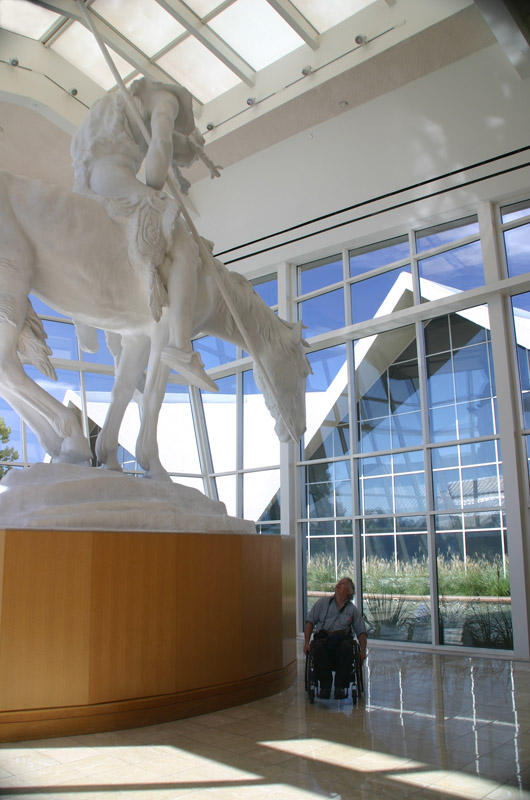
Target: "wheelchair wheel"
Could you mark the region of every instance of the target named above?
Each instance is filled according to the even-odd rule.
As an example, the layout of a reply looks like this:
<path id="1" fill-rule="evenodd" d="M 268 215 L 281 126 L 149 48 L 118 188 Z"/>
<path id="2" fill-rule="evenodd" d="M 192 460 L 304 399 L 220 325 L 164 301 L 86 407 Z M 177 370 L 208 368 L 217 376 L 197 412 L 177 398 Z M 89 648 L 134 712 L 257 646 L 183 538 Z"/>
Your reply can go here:
<path id="1" fill-rule="evenodd" d="M 309 701 L 313 705 L 318 685 L 313 658 L 311 653 L 306 654 L 305 686 Z"/>

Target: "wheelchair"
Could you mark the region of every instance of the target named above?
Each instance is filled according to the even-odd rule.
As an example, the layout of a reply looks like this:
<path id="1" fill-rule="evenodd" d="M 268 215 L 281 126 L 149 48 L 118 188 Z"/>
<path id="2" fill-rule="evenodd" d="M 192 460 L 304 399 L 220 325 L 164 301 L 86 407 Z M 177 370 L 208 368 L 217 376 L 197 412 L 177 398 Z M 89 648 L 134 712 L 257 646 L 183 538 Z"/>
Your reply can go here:
<path id="1" fill-rule="evenodd" d="M 362 666 L 360 660 L 360 645 L 356 638 L 352 638 L 353 648 L 353 657 L 351 666 L 350 679 L 348 690 L 351 690 L 352 703 L 356 704 L 358 700 L 362 695 L 364 691 L 363 675 Z M 316 695 L 318 695 L 319 685 L 314 661 L 313 648 L 314 636 L 310 643 L 310 651 L 306 654 L 305 677 L 305 688 L 310 703 L 313 704 Z"/>

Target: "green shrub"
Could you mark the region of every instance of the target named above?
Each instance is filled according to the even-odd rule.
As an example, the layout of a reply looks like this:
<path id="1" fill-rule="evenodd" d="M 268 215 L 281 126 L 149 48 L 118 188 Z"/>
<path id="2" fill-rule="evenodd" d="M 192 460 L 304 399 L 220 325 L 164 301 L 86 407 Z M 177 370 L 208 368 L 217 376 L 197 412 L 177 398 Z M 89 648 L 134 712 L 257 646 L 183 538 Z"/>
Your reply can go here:
<path id="1" fill-rule="evenodd" d="M 465 562 L 456 555 L 449 558 L 439 557 L 437 563 L 439 594 L 447 595 L 506 597 L 510 595 L 508 564 L 506 560 L 506 575 L 500 557 L 490 561 L 484 557 L 474 559 L 468 558 Z M 429 595 L 429 576 L 427 559 L 412 559 L 411 561 L 398 563 L 377 557 L 371 557 L 363 563 L 363 593 L 368 594 L 405 595 Z M 336 568 L 332 556 L 314 556 L 307 564 L 307 587 L 309 591 L 333 591 L 338 578 L 347 575 L 354 576 L 354 565 L 352 561 L 340 561 Z"/>

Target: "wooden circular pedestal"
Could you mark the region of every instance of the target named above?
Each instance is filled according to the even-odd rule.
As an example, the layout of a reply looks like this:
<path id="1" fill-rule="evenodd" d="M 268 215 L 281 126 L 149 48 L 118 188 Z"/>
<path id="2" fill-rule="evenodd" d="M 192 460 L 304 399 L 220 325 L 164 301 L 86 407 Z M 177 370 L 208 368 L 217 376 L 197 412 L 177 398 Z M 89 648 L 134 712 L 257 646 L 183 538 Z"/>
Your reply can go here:
<path id="1" fill-rule="evenodd" d="M 2 742 L 136 727 L 214 711 L 274 693 L 289 685 L 296 675 L 294 545 L 293 537 L 234 534 L 191 534 L 18 530 L 0 530 L 0 738 Z"/>

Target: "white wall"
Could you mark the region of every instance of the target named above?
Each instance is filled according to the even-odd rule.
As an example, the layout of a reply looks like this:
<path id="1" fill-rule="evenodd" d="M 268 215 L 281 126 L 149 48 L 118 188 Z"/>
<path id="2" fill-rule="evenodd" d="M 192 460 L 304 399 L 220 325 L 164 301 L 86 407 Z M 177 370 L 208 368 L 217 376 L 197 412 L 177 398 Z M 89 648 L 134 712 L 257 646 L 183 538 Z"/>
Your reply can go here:
<path id="1" fill-rule="evenodd" d="M 431 74 L 262 151 L 224 170 L 220 180 L 203 180 L 193 186 L 192 197 L 200 213 L 196 223 L 201 234 L 214 241 L 218 252 L 323 214 L 503 153 L 529 144 L 530 127 L 530 80 L 521 80 L 498 45 L 493 45 Z M 239 271 L 252 271 L 261 266 L 335 247 L 337 242 L 360 239 L 382 225 L 378 222 L 362 223 L 234 265 Z M 500 195 L 530 186 L 530 176 L 514 173 L 496 185 Z M 461 192 L 462 205 L 484 196 L 485 186 L 478 184 Z M 446 207 L 454 209 L 455 199 L 442 196 L 427 207 L 433 214 Z M 415 219 L 416 209 L 410 207 L 403 212 L 407 221 Z"/>

